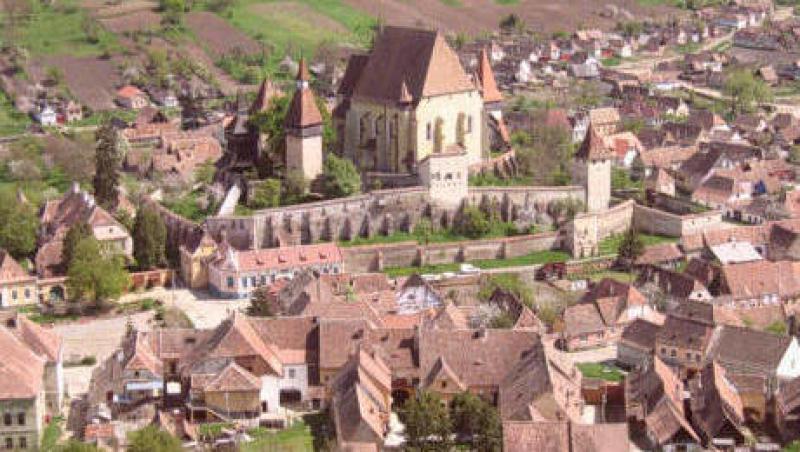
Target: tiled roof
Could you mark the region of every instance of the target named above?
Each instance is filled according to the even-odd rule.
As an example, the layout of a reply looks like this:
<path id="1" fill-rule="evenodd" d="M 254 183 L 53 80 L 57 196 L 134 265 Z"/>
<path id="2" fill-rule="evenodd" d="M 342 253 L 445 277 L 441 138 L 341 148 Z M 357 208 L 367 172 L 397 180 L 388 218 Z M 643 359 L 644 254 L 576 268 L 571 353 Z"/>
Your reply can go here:
<path id="1" fill-rule="evenodd" d="M 322 117 L 318 107 L 313 93 L 308 85 L 309 75 L 304 59 L 301 58 L 297 78 L 299 82 L 298 87 L 294 93 L 287 112 L 284 123 L 287 127 L 294 128 L 302 128 L 316 126 L 322 124 Z"/>
<path id="2" fill-rule="evenodd" d="M 11 255 L 4 250 L 0 249 L 0 285 L 8 283 L 16 283 L 16 282 L 33 280 L 35 278 L 27 273 Z"/>
<path id="3" fill-rule="evenodd" d="M 645 248 L 643 253 L 637 258 L 636 263 L 640 265 L 645 264 L 658 264 L 682 259 L 684 255 L 676 243 L 666 243 L 662 244 L 652 245 Z"/>
<path id="4" fill-rule="evenodd" d="M 220 373 L 203 388 L 206 392 L 235 392 L 258 391 L 262 388 L 260 379 L 234 362 L 232 360 L 221 373 Z"/>
<path id="5" fill-rule="evenodd" d="M 776 370 L 792 341 L 792 337 L 775 334 L 743 327 L 723 326 L 709 350 L 709 355 L 726 367 L 730 365 L 737 367 L 745 366 L 754 373 L 759 372 L 771 373 Z"/>
<path id="6" fill-rule="evenodd" d="M 588 131 L 584 140 L 575 154 L 575 159 L 590 160 L 595 160 L 610 159 L 614 158 L 614 153 L 612 149 L 608 147 L 603 137 L 599 134 L 594 125 L 590 123 Z"/>
<path id="7" fill-rule="evenodd" d="M 276 270 L 306 266 L 310 266 L 329 263 L 342 263 L 342 252 L 335 243 L 319 243 L 321 244 L 300 245 L 278 248 L 266 248 L 255 250 L 234 251 L 239 272 L 254 272 L 268 270 Z"/>
<path id="8" fill-rule="evenodd" d="M 516 330 L 459 330 L 453 331 L 426 329 L 420 329 L 418 334 L 419 350 L 419 365 L 421 376 L 429 375 L 434 369 L 438 360 L 444 358 L 454 373 L 468 386 L 498 386 L 511 368 L 527 355 L 530 349 L 539 342 L 539 335 L 532 332 Z"/>
<path id="9" fill-rule="evenodd" d="M 566 451 L 581 452 L 614 452 L 627 450 L 630 448 L 627 424 L 621 423 L 589 424 L 581 424 L 564 421 L 540 422 L 518 421 L 508 421 L 503 423 L 503 449 L 507 452 L 562 452 Z"/>
<path id="10" fill-rule="evenodd" d="M 250 109 L 249 113 L 252 114 L 265 111 L 269 108 L 271 100 L 282 95 L 281 90 L 276 86 L 273 83 L 269 78 L 265 78 L 260 85 L 255 99 Z"/>
<path id="11" fill-rule="evenodd" d="M 402 84 L 406 83 L 408 90 L 416 103 L 422 98 L 476 90 L 475 86 L 462 67 L 457 55 L 448 45 L 442 33 L 434 31 L 391 26 L 386 26 L 377 37 L 371 53 L 353 90 L 353 97 L 392 102 L 398 102 L 401 96 Z"/>
<path id="12" fill-rule="evenodd" d="M 783 261 L 775 262 L 763 260 L 726 265 L 722 266 L 722 273 L 724 285 L 724 292 L 730 295 L 735 299 L 756 299 L 771 295 L 786 297 L 793 296 L 800 293 L 800 262 Z"/>
<path id="13" fill-rule="evenodd" d="M 692 382 L 692 393 L 691 404 L 694 422 L 698 429 L 703 432 L 706 438 L 715 438 L 725 426 L 726 421 L 736 429 L 744 423 L 744 410 L 742 401 L 736 389 L 726 377 L 724 368 L 715 361 L 711 361 L 700 373 L 699 378 Z"/>
<path id="14" fill-rule="evenodd" d="M 655 324 L 642 319 L 636 319 L 623 330 L 621 338 L 621 342 L 623 342 L 627 345 L 633 345 L 643 349 L 652 351 L 655 345 L 656 337 L 660 329 L 660 325 Z"/>
<path id="15" fill-rule="evenodd" d="M 38 355 L 6 328 L 0 326 L 0 350 L 2 350 L 2 360 L 0 360 L 0 399 L 26 399 L 36 397 L 42 389 L 44 372 L 45 359 Z"/>

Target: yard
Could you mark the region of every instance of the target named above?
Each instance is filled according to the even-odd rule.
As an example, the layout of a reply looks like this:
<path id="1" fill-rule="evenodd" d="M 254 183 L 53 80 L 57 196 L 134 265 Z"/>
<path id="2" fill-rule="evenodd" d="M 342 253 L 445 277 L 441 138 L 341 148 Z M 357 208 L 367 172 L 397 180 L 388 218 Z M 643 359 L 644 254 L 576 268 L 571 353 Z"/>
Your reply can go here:
<path id="1" fill-rule="evenodd" d="M 623 239 L 623 234 L 615 234 L 601 241 L 599 245 L 599 253 L 601 256 L 618 254 L 617 253 Z M 639 237 L 645 247 L 658 244 L 677 242 L 678 238 L 657 235 L 645 234 L 640 233 Z"/>
<path id="2" fill-rule="evenodd" d="M 602 363 L 597 363 L 591 362 L 589 363 L 577 363 L 576 366 L 582 373 L 583 377 L 600 379 L 612 382 L 621 382 L 624 378 L 625 374 L 615 366 Z"/>
<path id="3" fill-rule="evenodd" d="M 560 251 L 548 251 L 533 252 L 527 255 L 505 259 L 493 259 L 469 261 L 474 266 L 485 270 L 521 266 L 536 265 L 554 262 L 566 262 L 571 257 L 566 252 Z M 461 263 L 447 263 L 443 264 L 428 265 L 420 267 L 416 266 L 402 267 L 392 267 L 384 269 L 384 273 L 391 277 L 408 276 L 414 274 L 435 274 L 447 272 L 458 272 L 460 268 Z"/>
<path id="4" fill-rule="evenodd" d="M 282 430 L 275 431 L 259 427 L 247 432 L 255 439 L 249 443 L 242 444 L 240 451 L 245 452 L 270 451 L 301 452 L 319 450 L 325 450 L 324 446 L 327 442 L 327 437 L 332 430 L 327 416 L 320 414 L 303 415 L 303 420 L 298 421 L 290 427 Z"/>

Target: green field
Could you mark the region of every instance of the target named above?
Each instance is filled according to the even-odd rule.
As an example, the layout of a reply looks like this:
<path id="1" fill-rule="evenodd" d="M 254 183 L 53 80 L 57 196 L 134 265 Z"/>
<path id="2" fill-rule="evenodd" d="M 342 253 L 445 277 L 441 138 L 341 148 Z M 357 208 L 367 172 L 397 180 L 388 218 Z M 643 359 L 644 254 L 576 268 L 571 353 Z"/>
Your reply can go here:
<path id="1" fill-rule="evenodd" d="M 18 111 L 4 92 L 0 89 L 0 136 L 8 136 L 22 133 L 31 124 L 31 120 L 28 115 Z"/>
<path id="2" fill-rule="evenodd" d="M 274 47 L 279 58 L 283 58 L 284 52 L 309 56 L 313 55 L 319 45 L 324 42 L 343 42 L 358 45 L 365 45 L 369 43 L 372 28 L 375 23 L 374 19 L 347 5 L 342 0 L 294 0 L 276 1 L 242 0 L 226 11 L 222 16 L 235 26 L 257 40 L 265 42 Z"/>
<path id="3" fill-rule="evenodd" d="M 115 35 L 96 24 L 95 40 L 90 41 L 87 31 L 90 27 L 84 26 L 88 23 L 88 13 L 82 9 L 72 0 L 68 0 L 64 2 L 57 2 L 52 6 L 45 6 L 37 2 L 32 2 L 32 11 L 28 19 L 21 23 L 18 32 L 17 43 L 23 47 L 32 55 L 43 55 L 66 54 L 73 56 L 97 56 L 107 52 L 113 52 L 121 49 Z"/>

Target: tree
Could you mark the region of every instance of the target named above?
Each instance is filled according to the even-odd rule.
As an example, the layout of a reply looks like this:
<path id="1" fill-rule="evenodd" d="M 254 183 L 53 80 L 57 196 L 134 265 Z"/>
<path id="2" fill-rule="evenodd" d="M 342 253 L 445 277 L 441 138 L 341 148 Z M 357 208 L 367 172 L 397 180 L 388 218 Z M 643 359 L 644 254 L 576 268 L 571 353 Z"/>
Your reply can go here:
<path id="1" fill-rule="evenodd" d="M 61 258 L 62 264 L 68 267 L 74 254 L 74 251 L 80 241 L 93 236 L 92 228 L 86 222 L 80 222 L 75 224 L 68 230 L 62 245 L 62 254 Z"/>
<path id="2" fill-rule="evenodd" d="M 723 93 L 730 98 L 731 112 L 734 116 L 742 112 L 750 111 L 756 103 L 769 101 L 772 97 L 771 89 L 764 81 L 754 76 L 753 73 L 747 70 L 738 70 L 731 73 L 726 80 L 723 89 Z"/>
<path id="3" fill-rule="evenodd" d="M 93 237 L 88 237 L 79 241 L 74 249 L 72 259 L 68 264 L 67 277 L 67 288 L 74 301 L 93 301 L 98 309 L 102 307 L 107 300 L 118 297 L 129 284 L 129 278 L 122 257 L 112 253 L 108 250 L 104 250 L 102 244 Z"/>
<path id="4" fill-rule="evenodd" d="M 644 244 L 635 228 L 629 228 L 624 234 L 618 250 L 618 259 L 623 266 L 630 269 L 638 257 L 641 256 L 644 251 Z"/>
<path id="5" fill-rule="evenodd" d="M 195 182 L 196 182 L 208 185 L 212 183 L 215 172 L 215 166 L 213 160 L 208 160 L 198 167 L 195 172 L 194 176 Z"/>
<path id="6" fill-rule="evenodd" d="M 151 425 L 137 431 L 132 432 L 128 435 L 129 443 L 128 452 L 182 452 L 182 446 L 181 441 L 167 432 Z"/>
<path id="7" fill-rule="evenodd" d="M 426 245 L 430 243 L 430 238 L 433 232 L 433 224 L 429 218 L 423 217 L 418 221 L 413 230 L 414 235 L 416 236 L 418 241 Z"/>
<path id="8" fill-rule="evenodd" d="M 484 400 L 467 392 L 455 395 L 451 407 L 451 416 L 454 432 L 461 437 L 469 439 L 474 450 L 487 451 L 502 451 L 502 425 L 496 409 Z"/>
<path id="9" fill-rule="evenodd" d="M 488 233 L 491 229 L 491 224 L 485 213 L 479 208 L 475 206 L 466 206 L 463 210 L 458 221 L 456 223 L 455 228 L 456 232 L 470 238 L 478 238 Z"/>
<path id="10" fill-rule="evenodd" d="M 184 0 L 160 0 L 159 5 L 160 9 L 163 13 L 162 24 L 176 26 L 182 24 L 183 16 L 186 6 Z"/>
<path id="11" fill-rule="evenodd" d="M 248 315 L 259 317 L 271 317 L 275 315 L 275 310 L 271 301 L 268 286 L 260 286 L 252 293 L 250 303 L 247 311 Z"/>
<path id="12" fill-rule="evenodd" d="M 256 127 L 264 138 L 262 157 L 259 163 L 259 175 L 262 177 L 272 177 L 278 164 L 283 162 L 285 153 L 285 129 L 284 122 L 288 111 L 290 98 L 287 96 L 276 97 L 271 100 L 268 107 L 265 111 L 259 112 L 249 117 L 249 122 Z"/>
<path id="13" fill-rule="evenodd" d="M 149 206 L 145 206 L 139 210 L 135 218 L 133 229 L 134 257 L 139 268 L 143 270 L 147 270 L 163 264 L 166 259 L 165 255 L 166 251 L 166 226 L 162 218 L 154 208 Z"/>
<path id="14" fill-rule="evenodd" d="M 301 202 L 305 199 L 309 184 L 302 172 L 295 170 L 287 172 L 285 177 L 283 187 L 283 194 L 284 204 L 293 204 Z"/>
<path id="15" fill-rule="evenodd" d="M 97 141 L 95 159 L 96 163 L 94 179 L 93 178 L 94 194 L 98 204 L 107 210 L 111 211 L 115 210 L 118 200 L 119 172 L 121 157 L 118 147 L 117 134 L 110 121 L 106 121 L 97 131 L 96 136 Z"/>
<path id="16" fill-rule="evenodd" d="M 267 179 L 254 186 L 253 193 L 248 201 L 248 203 L 251 208 L 258 209 L 277 207 L 280 205 L 281 197 L 281 184 L 279 179 L 270 178 L 272 179 Z"/>
<path id="17" fill-rule="evenodd" d="M 516 14 L 512 13 L 504 17 L 503 17 L 499 23 L 500 28 L 505 32 L 522 31 L 525 27 L 525 22 Z"/>
<path id="18" fill-rule="evenodd" d="M 568 174 L 573 152 L 571 133 L 566 126 L 557 124 L 548 124 L 546 118 L 548 114 L 547 110 L 539 110 L 531 113 L 534 126 L 526 133 L 520 133 L 513 135 L 516 142 L 516 156 L 520 166 L 520 173 L 529 178 L 534 183 L 551 185 L 569 178 Z"/>
<path id="19" fill-rule="evenodd" d="M 35 251 L 38 225 L 38 219 L 34 210 L 30 204 L 18 202 L 13 193 L 8 191 L 1 191 L 0 196 L 0 248 L 8 252 L 16 259 L 22 259 L 31 255 Z"/>
<path id="20" fill-rule="evenodd" d="M 427 450 L 431 448 L 437 450 L 446 450 L 450 442 L 450 436 L 452 431 L 450 417 L 447 409 L 438 396 L 428 391 L 420 391 L 415 398 L 408 399 L 400 413 L 401 419 L 406 427 L 406 438 L 409 446 Z"/>
<path id="21" fill-rule="evenodd" d="M 324 186 L 325 194 L 332 198 L 349 196 L 360 192 L 362 184 L 361 177 L 359 172 L 351 161 L 347 159 L 338 157 L 334 154 L 328 154 L 325 160 L 323 170 Z"/>

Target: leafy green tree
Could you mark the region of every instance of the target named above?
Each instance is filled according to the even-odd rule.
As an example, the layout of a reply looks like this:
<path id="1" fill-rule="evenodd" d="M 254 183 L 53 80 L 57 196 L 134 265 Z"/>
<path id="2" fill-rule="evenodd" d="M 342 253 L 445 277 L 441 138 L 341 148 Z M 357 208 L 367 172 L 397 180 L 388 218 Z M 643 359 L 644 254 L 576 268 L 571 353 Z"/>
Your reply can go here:
<path id="1" fill-rule="evenodd" d="M 539 110 L 531 113 L 534 126 L 531 130 L 524 134 L 517 134 L 514 139 L 517 140 L 516 156 L 520 166 L 520 173 L 530 179 L 535 183 L 552 185 L 563 180 L 565 175 L 567 180 L 573 152 L 573 147 L 570 132 L 566 127 L 559 125 L 550 125 L 544 120 L 548 110 Z"/>
<path id="2" fill-rule="evenodd" d="M 133 229 L 134 257 L 139 268 L 145 270 L 156 267 L 164 263 L 166 259 L 165 255 L 166 245 L 166 226 L 162 218 L 154 208 L 147 206 L 141 208 L 135 218 Z"/>
<path id="3" fill-rule="evenodd" d="M 485 213 L 478 206 L 466 206 L 461 213 L 459 220 L 456 223 L 455 231 L 458 233 L 471 238 L 478 238 L 488 233 L 491 229 L 491 224 Z"/>
<path id="4" fill-rule="evenodd" d="M 38 225 L 38 219 L 32 206 L 26 203 L 19 203 L 13 193 L 6 191 L 0 191 L 0 249 L 4 249 L 16 259 L 21 259 L 30 256 L 35 251 Z"/>
<path id="5" fill-rule="evenodd" d="M 430 238 L 433 232 L 433 224 L 429 218 L 423 217 L 418 221 L 413 230 L 414 235 L 416 236 L 418 241 L 426 245 L 430 243 Z"/>
<path id="6" fill-rule="evenodd" d="M 129 443 L 128 452 L 182 452 L 182 446 L 181 441 L 167 432 L 160 429 L 154 426 L 149 426 L 131 433 L 128 435 Z"/>
<path id="7" fill-rule="evenodd" d="M 160 0 L 159 5 L 160 9 L 163 13 L 162 24 L 176 26 L 182 24 L 184 12 L 186 8 L 186 4 L 184 0 Z"/>
<path id="8" fill-rule="evenodd" d="M 198 167 L 195 172 L 194 176 L 195 182 L 206 184 L 207 185 L 212 183 L 216 168 L 215 170 L 214 161 L 209 160 Z"/>
<path id="9" fill-rule="evenodd" d="M 281 184 L 279 179 L 270 178 L 261 182 L 254 187 L 252 195 L 248 201 L 250 208 L 259 209 L 277 207 L 280 205 L 281 197 Z"/>
<path id="10" fill-rule="evenodd" d="M 249 119 L 250 123 L 258 128 L 264 138 L 264 146 L 261 159 L 259 163 L 259 175 L 262 177 L 273 177 L 277 166 L 283 162 L 285 154 L 285 129 L 284 122 L 288 111 L 290 98 L 287 96 L 272 98 L 267 110 L 253 114 Z"/>
<path id="11" fill-rule="evenodd" d="M 96 139 L 97 141 L 95 159 L 96 163 L 95 168 L 95 175 L 93 180 L 94 193 L 97 203 L 107 210 L 112 211 L 116 208 L 118 201 L 119 173 L 121 161 L 121 155 L 119 151 L 118 144 L 117 133 L 110 121 L 106 121 L 96 132 Z"/>
<path id="12" fill-rule="evenodd" d="M 118 297 L 129 284 L 129 277 L 124 265 L 123 258 L 112 253 L 108 250 L 104 250 L 102 244 L 93 237 L 88 237 L 79 241 L 74 249 L 72 259 L 68 264 L 67 277 L 67 284 L 68 292 L 75 301 L 94 301 L 96 308 L 102 308 L 107 300 Z"/>
<path id="13" fill-rule="evenodd" d="M 93 236 L 92 228 L 86 222 L 80 222 L 75 224 L 68 230 L 62 245 L 62 264 L 68 267 L 74 254 L 74 251 L 80 241 Z"/>
<path id="14" fill-rule="evenodd" d="M 731 115 L 736 115 L 743 112 L 750 111 L 756 103 L 765 102 L 771 100 L 772 94 L 770 87 L 762 80 L 754 76 L 753 73 L 747 70 L 738 70 L 731 73 L 726 80 L 723 89 L 723 93 L 730 98 L 731 110 Z"/>
<path id="15" fill-rule="evenodd" d="M 623 266 L 630 269 L 638 257 L 641 256 L 644 251 L 644 244 L 637 231 L 633 228 L 629 228 L 624 234 L 618 250 L 618 259 Z"/>
<path id="16" fill-rule="evenodd" d="M 515 13 L 511 13 L 500 20 L 499 25 L 502 30 L 508 32 L 518 32 L 523 31 L 526 25 L 524 21 Z"/>
<path id="17" fill-rule="evenodd" d="M 406 437 L 409 447 L 425 450 L 447 450 L 452 432 L 451 420 L 447 409 L 438 396 L 428 391 L 420 391 L 415 398 L 408 399 L 400 413 L 401 419 L 406 427 Z"/>
<path id="18" fill-rule="evenodd" d="M 295 204 L 303 201 L 306 197 L 309 185 L 310 184 L 301 171 L 294 171 L 288 171 L 284 179 L 283 190 L 283 196 L 284 204 Z"/>
<path id="19" fill-rule="evenodd" d="M 349 159 L 339 157 L 334 154 L 329 154 L 325 160 L 323 169 L 324 185 L 325 194 L 332 198 L 349 196 L 360 192 L 362 183 L 360 174 L 353 163 Z"/>
<path id="20" fill-rule="evenodd" d="M 502 424 L 496 409 L 484 400 L 467 392 L 455 396 L 451 405 L 451 417 L 455 433 L 466 438 L 470 438 L 473 450 L 488 451 L 502 451 Z"/>
<path id="21" fill-rule="evenodd" d="M 275 310 L 271 301 L 268 286 L 260 286 L 252 293 L 250 303 L 247 310 L 248 315 L 259 317 L 271 317 L 275 315 Z"/>

